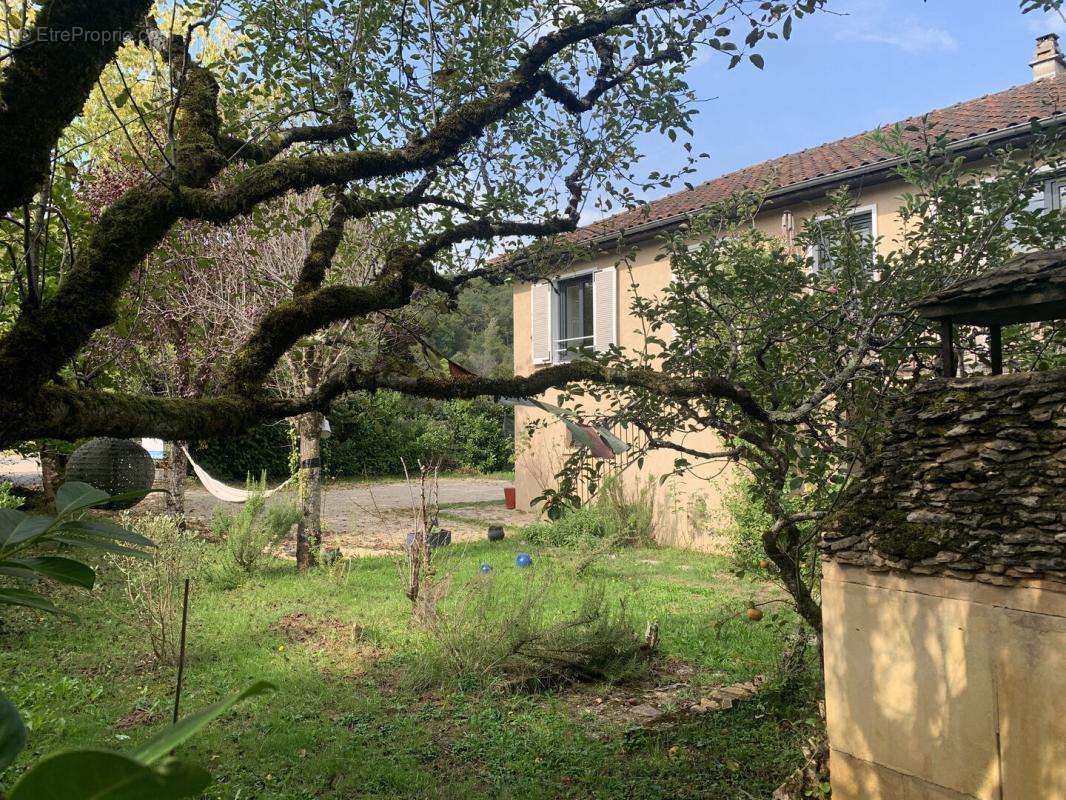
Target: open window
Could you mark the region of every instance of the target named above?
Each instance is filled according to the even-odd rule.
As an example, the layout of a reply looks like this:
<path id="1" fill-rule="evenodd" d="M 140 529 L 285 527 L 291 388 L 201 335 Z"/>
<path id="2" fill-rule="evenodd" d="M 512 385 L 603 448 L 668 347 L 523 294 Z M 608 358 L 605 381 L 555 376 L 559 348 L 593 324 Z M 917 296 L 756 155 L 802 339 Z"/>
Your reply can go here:
<path id="1" fill-rule="evenodd" d="M 531 323 L 532 359 L 534 364 L 560 363 L 594 351 L 603 351 L 617 342 L 617 275 L 614 267 L 563 276 L 557 280 L 534 283 L 531 293 Z"/>
<path id="2" fill-rule="evenodd" d="M 555 341 L 556 353 L 556 361 L 562 361 L 592 350 L 594 342 L 594 325 L 595 309 L 593 297 L 593 273 L 558 281 L 557 296 L 558 309 L 557 318 L 559 323 Z"/>

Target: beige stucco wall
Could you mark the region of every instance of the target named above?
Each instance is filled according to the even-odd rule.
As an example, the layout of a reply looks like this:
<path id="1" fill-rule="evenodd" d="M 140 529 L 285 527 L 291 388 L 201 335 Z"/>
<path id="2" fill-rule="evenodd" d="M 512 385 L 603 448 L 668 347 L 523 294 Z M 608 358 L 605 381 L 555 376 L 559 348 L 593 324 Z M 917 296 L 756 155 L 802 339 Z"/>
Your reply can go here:
<path id="1" fill-rule="evenodd" d="M 658 488 L 658 517 L 657 536 L 661 542 L 713 550 L 721 541 L 720 533 L 728 524 L 728 515 L 723 503 L 737 472 L 731 465 L 711 464 L 695 469 L 693 473 L 671 478 Z M 553 477 L 562 462 L 569 438 L 563 425 L 556 420 L 529 439 L 524 434 L 525 425 L 536 412 L 519 408 L 516 415 L 516 491 L 519 508 L 524 508 L 547 487 L 554 485 Z M 650 297 L 662 292 L 669 281 L 670 267 L 668 260 L 654 260 L 661 247 L 651 240 L 640 246 L 629 264 L 618 269 L 618 343 L 625 348 L 640 348 L 644 338 L 639 319 L 632 314 L 634 292 Z M 901 233 L 898 215 L 900 193 L 906 188 L 902 181 L 854 192 L 856 207 L 874 206 L 875 235 L 882 239 L 881 248 L 890 251 Z M 514 367 L 517 375 L 530 374 L 535 368 L 531 359 L 530 284 L 516 284 L 513 295 L 514 333 Z M 639 471 L 634 465 L 623 473 L 628 484 L 638 484 L 671 472 L 677 453 L 666 450 L 650 454 Z M 800 230 L 804 219 L 824 214 L 827 204 L 823 201 L 798 204 L 788 208 L 793 214 L 796 231 Z M 771 235 L 782 235 L 781 220 L 786 207 L 780 206 L 759 216 L 757 226 Z M 698 450 L 716 450 L 721 445 L 712 434 L 707 432 L 685 438 L 682 442 Z M 618 258 L 608 254 L 573 269 L 601 268 L 615 264 Z"/>
<path id="2" fill-rule="evenodd" d="M 1066 800 L 1066 584 L 1044 582 L 1008 588 L 941 577 L 877 573 L 827 562 L 822 583 L 825 654 L 826 708 L 830 744 L 834 800 Z"/>

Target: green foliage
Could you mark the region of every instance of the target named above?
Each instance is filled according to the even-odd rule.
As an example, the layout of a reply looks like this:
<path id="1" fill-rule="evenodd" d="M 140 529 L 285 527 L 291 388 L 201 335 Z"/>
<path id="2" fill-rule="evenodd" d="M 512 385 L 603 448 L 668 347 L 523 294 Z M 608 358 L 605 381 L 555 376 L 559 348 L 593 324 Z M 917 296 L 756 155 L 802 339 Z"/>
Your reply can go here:
<path id="1" fill-rule="evenodd" d="M 108 750 L 86 748 L 59 752 L 46 756 L 27 771 L 8 794 L 9 800 L 91 800 L 169 800 L 200 796 L 211 783 L 211 775 L 201 767 L 178 760 L 169 754 L 208 724 L 245 700 L 274 690 L 274 685 L 260 680 L 241 691 L 166 729 L 131 755 Z M 10 715 L 17 712 L 5 702 L 0 708 L 0 733 L 10 730 L 13 724 Z"/>
<path id="2" fill-rule="evenodd" d="M 136 531 L 155 543 L 154 557 L 150 560 L 116 558 L 115 562 L 125 579 L 125 589 L 133 611 L 133 618 L 146 638 L 157 662 L 172 665 L 177 664 L 183 597 L 183 583 L 185 578 L 195 578 L 201 570 L 205 553 L 204 544 L 190 533 L 181 530 L 173 516 L 148 514 L 135 517 L 124 514 L 122 521 L 124 526 Z"/>
<path id="3" fill-rule="evenodd" d="M 19 587 L 26 584 L 32 585 L 44 578 L 85 589 L 92 589 L 95 582 L 95 571 L 89 565 L 64 555 L 56 555 L 65 548 L 93 549 L 143 558 L 149 557 L 144 551 L 135 548 L 153 546 L 147 538 L 108 521 L 84 516 L 88 509 L 106 506 L 118 499 L 84 483 L 68 482 L 59 487 L 56 496 L 56 516 L 32 515 L 13 509 L 0 509 L 0 574 L 13 580 L 16 586 L 0 586 L 0 606 L 21 606 L 51 613 L 61 612 L 44 594 Z"/>
<path id="4" fill-rule="evenodd" d="M 10 482 L 0 482 L 0 509 L 18 509 L 23 503 L 23 499 L 13 492 L 13 484 Z"/>
<path id="5" fill-rule="evenodd" d="M 766 554 L 806 620 L 818 629 L 816 521 L 838 510 L 837 499 L 870 455 L 885 422 L 884 410 L 920 380 L 940 373 L 938 335 L 914 310 L 915 300 L 1006 261 L 1023 250 L 1060 248 L 1066 241 L 1066 214 L 1028 207 L 1035 188 L 1062 167 L 1063 140 L 1036 128 L 1026 151 L 1001 150 L 975 175 L 973 165 L 951 156 L 947 139 L 936 129 L 888 132 L 878 143 L 900 158 L 899 177 L 913 189 L 902 196 L 899 234 L 893 242 L 877 242 L 853 218 L 862 199 L 844 187 L 830 194 L 824 214 L 799 221 L 795 238 L 769 234 L 755 222 L 765 219 L 764 199 L 757 191 L 742 193 L 704 211 L 670 233 L 659 257 L 670 262 L 672 281 L 661 295 L 633 297 L 633 310 L 648 332 L 643 347 L 592 355 L 611 370 L 660 369 L 667 380 L 725 382 L 752 399 L 750 405 L 709 395 L 680 401 L 657 389 L 578 387 L 607 410 L 600 423 L 641 431 L 646 443 L 628 454 L 638 462 L 646 449 L 675 449 L 674 474 L 684 474 L 697 464 L 727 466 L 738 461 L 752 479 L 745 493 L 768 516 Z M 1059 321 L 1013 331 L 1005 367 L 1011 371 L 1066 363 L 1065 326 Z M 968 374 L 988 371 L 988 344 L 981 329 L 959 325 L 958 342 Z M 740 527 L 746 559 L 752 558 L 759 512 L 743 512 Z M 712 433 L 721 446 L 705 450 L 680 444 L 679 434 Z M 558 485 L 565 486 L 583 466 L 575 457 L 568 462 Z M 572 389 L 560 402 L 575 407 L 583 397 Z"/>
<path id="6" fill-rule="evenodd" d="M 439 612 L 430 624 L 432 644 L 424 654 L 413 676 L 418 684 L 469 687 L 491 684 L 509 689 L 537 691 L 569 684 L 591 682 L 617 683 L 637 676 L 646 669 L 648 653 L 643 647 L 643 640 L 631 623 L 624 604 L 608 601 L 601 584 L 577 586 L 569 608 L 549 611 L 545 588 L 532 572 L 516 594 L 513 586 L 500 586 L 491 575 L 478 577 L 463 588 L 458 603 Z"/>
<path id="7" fill-rule="evenodd" d="M 513 419 L 509 408 L 485 400 L 436 402 L 407 398 L 397 393 L 384 391 L 375 393 L 355 393 L 336 403 L 329 415 L 332 435 L 322 443 L 324 473 L 334 478 L 402 475 L 404 462 L 410 467 L 420 461 L 440 461 L 443 468 L 485 473 L 509 469 L 514 461 Z M 273 479 L 289 476 L 291 444 L 287 425 L 262 425 L 239 437 L 201 443 L 194 448 L 195 457 L 211 474 L 228 479 L 241 479 L 264 470 Z"/>
<path id="8" fill-rule="evenodd" d="M 232 588 L 260 570 L 268 556 L 267 551 L 281 543 L 301 518 L 300 510 L 294 504 L 275 502 L 268 506 L 264 495 L 265 477 L 259 482 L 249 479 L 247 486 L 252 494 L 234 515 L 216 505 L 211 523 L 212 534 L 221 541 L 221 549 L 209 567 L 209 577 L 221 585 Z"/>
<path id="9" fill-rule="evenodd" d="M 583 715 L 569 694 L 413 689 L 406 676 L 417 671 L 432 636 L 423 626 L 411 624 L 410 603 L 398 590 L 395 560 L 386 557 L 350 558 L 347 579 L 339 580 L 323 568 L 299 576 L 291 570 L 268 570 L 234 592 L 206 582 L 194 583 L 190 642 L 205 644 L 189 675 L 189 710 L 220 700 L 226 687 L 258 676 L 278 684 L 276 696 L 224 715 L 178 751 L 178 756 L 209 767 L 215 782 L 205 796 L 343 799 L 376 795 L 398 800 L 500 796 L 541 800 L 563 797 L 665 800 L 766 797 L 804 760 L 800 750 L 817 715 L 816 669 L 802 692 L 762 695 L 723 714 L 704 714 L 686 723 L 628 737 L 622 725 Z M 114 646 L 139 635 L 125 611 L 128 601 L 120 581 L 103 580 L 78 610 L 91 625 L 10 626 L 0 658 L 5 693 L 23 710 L 35 753 L 92 745 L 132 750 L 169 721 L 174 671 L 142 669 L 139 648 Z M 585 582 L 602 582 L 613 608 L 623 599 L 637 633 L 649 619 L 660 622 L 663 665 L 690 665 L 694 690 L 772 673 L 782 651 L 779 633 L 761 624 L 732 624 L 717 632 L 711 624 L 717 607 L 772 590 L 764 583 L 737 578 L 722 557 L 670 548 L 620 550 L 575 576 L 576 550 L 533 550 L 535 572 L 544 593 L 544 616 L 558 620 L 578 606 Z M 512 537 L 500 543 L 473 542 L 435 552 L 438 574 L 451 574 L 456 587 L 441 605 L 456 603 L 481 562 L 493 563 L 497 592 L 521 598 L 529 572 L 512 567 L 516 552 L 532 548 Z M 0 779 L 4 793 L 38 757 L 26 751 Z M 596 695 L 618 700 L 613 690 L 589 685 L 579 694 L 594 711 Z"/>
<path id="10" fill-rule="evenodd" d="M 290 476 L 289 460 L 292 449 L 290 438 L 290 426 L 286 423 L 254 426 L 239 436 L 190 443 L 190 450 L 197 462 L 215 477 L 230 480 L 245 480 L 249 476 L 264 474 L 273 480 L 282 480 Z"/>
<path id="11" fill-rule="evenodd" d="M 581 548 L 590 547 L 647 546 L 653 543 L 656 485 L 651 479 L 634 489 L 628 488 L 620 476 L 614 475 L 604 479 L 593 501 L 583 505 L 567 507 L 557 518 L 534 523 L 526 527 L 523 532 L 530 542 L 550 546 Z"/>
<path id="12" fill-rule="evenodd" d="M 431 330 L 430 341 L 439 350 L 447 354 L 458 363 L 480 375 L 496 377 L 508 377 L 513 375 L 513 287 L 509 284 L 493 286 L 481 281 L 472 281 L 458 297 L 456 308 L 448 313 L 439 313 L 427 320 L 426 327 Z"/>
<path id="13" fill-rule="evenodd" d="M 762 538 L 773 524 L 773 518 L 763 509 L 754 481 L 741 479 L 731 488 L 725 499 L 725 505 L 732 518 L 732 524 L 727 531 L 730 544 L 730 554 L 735 563 L 741 568 L 754 568 L 766 558 Z"/>
<path id="14" fill-rule="evenodd" d="M 438 462 L 446 469 L 454 468 L 482 473 L 488 473 L 510 469 L 514 461 L 514 441 L 510 411 L 503 406 L 484 400 L 453 400 L 441 404 L 432 410 L 436 412 L 427 426 L 426 432 L 418 439 L 423 451 L 422 460 Z"/>

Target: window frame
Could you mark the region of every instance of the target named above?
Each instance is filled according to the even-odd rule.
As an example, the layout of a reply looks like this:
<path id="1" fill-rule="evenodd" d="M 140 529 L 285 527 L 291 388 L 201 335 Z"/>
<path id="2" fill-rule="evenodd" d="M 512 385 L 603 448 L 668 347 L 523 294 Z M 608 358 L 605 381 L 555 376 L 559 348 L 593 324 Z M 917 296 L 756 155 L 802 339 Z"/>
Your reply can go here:
<path id="1" fill-rule="evenodd" d="M 588 281 L 591 291 L 591 306 L 588 310 L 584 308 L 584 297 L 582 293 L 582 320 L 583 328 L 586 314 L 590 315 L 592 335 L 577 337 L 571 337 L 565 341 L 576 339 L 587 339 L 589 343 L 583 348 L 591 352 L 595 346 L 595 326 L 596 296 L 595 279 L 596 268 L 588 268 L 557 276 L 550 282 L 553 293 L 551 331 L 551 363 L 555 364 L 567 362 L 581 355 L 581 351 L 571 351 L 560 346 L 563 341 L 562 332 L 566 317 L 564 288 L 566 284 Z"/>
<path id="2" fill-rule="evenodd" d="M 878 228 L 877 203 L 873 203 L 866 205 L 854 207 L 848 215 L 847 219 L 869 214 L 871 222 L 870 228 L 871 242 L 876 243 L 878 238 Z M 829 265 L 820 264 L 819 252 L 820 248 L 816 245 L 809 245 L 808 254 L 812 261 L 812 272 L 818 272 Z M 820 222 L 832 219 L 832 214 L 822 214 L 814 217 L 811 221 L 816 224 Z"/>

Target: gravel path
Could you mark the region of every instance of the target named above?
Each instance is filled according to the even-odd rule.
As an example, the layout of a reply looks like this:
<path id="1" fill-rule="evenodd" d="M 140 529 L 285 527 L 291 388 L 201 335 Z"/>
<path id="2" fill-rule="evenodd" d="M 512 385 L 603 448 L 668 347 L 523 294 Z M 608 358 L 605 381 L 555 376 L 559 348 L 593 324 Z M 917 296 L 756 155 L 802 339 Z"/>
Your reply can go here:
<path id="1" fill-rule="evenodd" d="M 345 555 L 362 555 L 386 551 L 401 552 L 407 532 L 414 529 L 414 511 L 418 502 L 418 487 L 401 480 L 367 484 L 327 483 L 324 490 L 323 503 L 324 546 L 340 548 Z M 534 519 L 530 512 L 503 509 L 503 489 L 511 483 L 504 480 L 472 477 L 468 478 L 441 478 L 438 483 L 438 502 L 441 526 L 451 530 L 455 541 L 470 541 L 484 537 L 490 523 L 521 527 Z M 217 505 L 232 513 L 240 506 L 220 502 L 197 485 L 186 492 L 187 517 L 192 521 L 207 525 Z M 149 497 L 139 508 L 160 508 L 163 504 L 162 496 Z M 271 498 L 271 502 L 293 501 L 293 493 L 285 491 Z"/>
<path id="2" fill-rule="evenodd" d="M 414 529 L 418 495 L 418 486 L 401 480 L 362 484 L 342 482 L 325 484 L 323 500 L 324 546 L 339 547 L 345 555 L 354 555 L 402 551 L 407 532 Z M 503 490 L 511 481 L 475 477 L 465 478 L 441 478 L 438 482 L 438 502 L 441 526 L 451 530 L 455 541 L 469 541 L 483 538 L 489 525 L 523 526 L 535 517 L 525 510 L 509 511 L 503 508 Z M 187 515 L 192 523 L 207 526 L 217 506 L 233 514 L 240 506 L 219 501 L 190 479 L 191 485 L 186 494 Z M 8 480 L 27 487 L 40 486 L 39 464 L 35 459 L 23 459 L 11 453 L 0 454 L 0 481 Z M 162 495 L 152 495 L 136 507 L 136 511 L 161 510 L 165 504 Z M 284 491 L 273 497 L 270 502 L 294 501 L 294 492 Z"/>

